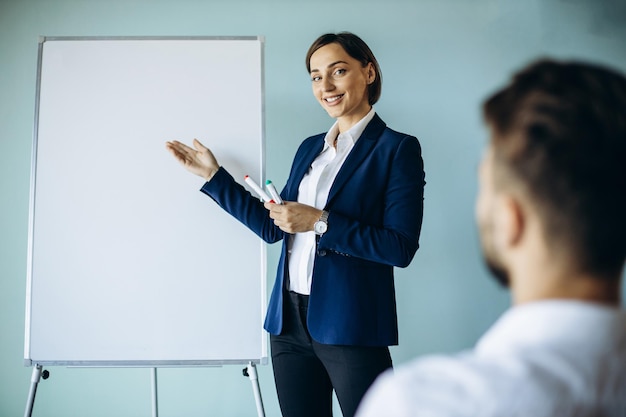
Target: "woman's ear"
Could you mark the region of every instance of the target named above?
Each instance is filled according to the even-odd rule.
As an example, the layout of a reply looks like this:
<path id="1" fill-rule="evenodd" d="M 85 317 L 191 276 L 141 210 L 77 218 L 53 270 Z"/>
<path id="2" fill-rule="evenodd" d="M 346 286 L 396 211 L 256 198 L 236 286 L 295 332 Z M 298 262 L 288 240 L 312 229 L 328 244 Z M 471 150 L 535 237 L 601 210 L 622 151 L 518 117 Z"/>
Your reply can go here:
<path id="1" fill-rule="evenodd" d="M 368 85 L 372 84 L 375 81 L 376 77 L 376 71 L 374 66 L 372 62 L 369 62 L 366 67 L 367 83 Z"/>

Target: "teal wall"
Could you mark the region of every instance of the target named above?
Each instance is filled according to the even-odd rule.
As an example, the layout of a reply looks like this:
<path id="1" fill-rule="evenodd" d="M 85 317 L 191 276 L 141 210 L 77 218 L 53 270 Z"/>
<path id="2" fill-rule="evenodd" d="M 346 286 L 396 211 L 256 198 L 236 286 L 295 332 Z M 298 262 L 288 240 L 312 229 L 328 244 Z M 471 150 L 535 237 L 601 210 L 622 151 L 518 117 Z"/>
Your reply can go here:
<path id="1" fill-rule="evenodd" d="M 369 43 L 381 63 L 384 79 L 383 97 L 375 109 L 392 128 L 416 135 L 422 141 L 427 177 L 424 224 L 420 250 L 410 267 L 396 272 L 401 343 L 391 350 L 396 364 L 432 351 L 452 351 L 469 347 L 508 305 L 508 294 L 493 284 L 482 265 L 473 214 L 477 164 L 487 135 L 480 119 L 479 106 L 484 97 L 507 79 L 512 71 L 539 56 L 587 58 L 626 70 L 626 6 L 622 0 L 506 0 L 333 0 L 256 0 L 0 0 L 0 417 L 23 415 L 32 369 L 23 366 L 23 346 L 30 166 L 34 109 L 38 36 L 201 35 L 216 36 L 265 35 L 267 175 L 279 184 L 284 183 L 294 151 L 303 137 L 326 130 L 332 122 L 312 98 L 303 58 L 310 43 L 323 32 L 347 30 L 355 32 Z M 40 384 L 34 416 L 151 416 L 149 369 L 81 369 L 51 368 L 51 378 Z M 217 368 L 159 370 L 160 416 L 255 416 L 250 382 L 241 376 L 241 365 Z M 258 372 L 268 417 L 280 415 L 270 366 L 261 366 Z M 269 247 L 268 276 L 273 278 L 279 247 Z M 221 139 L 199 131 L 196 136 L 209 145 Z"/>

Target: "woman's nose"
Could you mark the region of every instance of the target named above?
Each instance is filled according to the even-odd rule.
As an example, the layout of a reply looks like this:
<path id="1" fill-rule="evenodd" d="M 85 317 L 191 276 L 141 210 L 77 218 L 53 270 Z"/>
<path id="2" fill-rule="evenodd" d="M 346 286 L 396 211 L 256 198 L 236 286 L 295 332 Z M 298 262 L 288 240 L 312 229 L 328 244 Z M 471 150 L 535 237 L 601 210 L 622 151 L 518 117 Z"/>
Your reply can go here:
<path id="1" fill-rule="evenodd" d="M 325 78 L 323 79 L 322 80 L 322 90 L 325 91 L 331 91 L 335 88 L 334 85 L 330 79 L 326 78 Z"/>

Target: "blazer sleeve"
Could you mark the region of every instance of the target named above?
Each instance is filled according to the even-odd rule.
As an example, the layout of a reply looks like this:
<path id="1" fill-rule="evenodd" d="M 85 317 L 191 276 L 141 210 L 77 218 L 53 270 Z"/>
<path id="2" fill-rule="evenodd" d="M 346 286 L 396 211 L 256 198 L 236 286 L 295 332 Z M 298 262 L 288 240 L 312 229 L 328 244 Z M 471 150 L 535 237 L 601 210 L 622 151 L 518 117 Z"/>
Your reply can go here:
<path id="1" fill-rule="evenodd" d="M 221 166 L 212 179 L 204 184 L 201 191 L 215 201 L 219 206 L 246 226 L 252 231 L 268 243 L 273 243 L 282 239 L 285 233 L 277 227 L 269 216 L 269 212 L 264 207 L 262 202 L 257 198 L 251 195 L 241 184 L 237 183 L 231 175 Z"/>

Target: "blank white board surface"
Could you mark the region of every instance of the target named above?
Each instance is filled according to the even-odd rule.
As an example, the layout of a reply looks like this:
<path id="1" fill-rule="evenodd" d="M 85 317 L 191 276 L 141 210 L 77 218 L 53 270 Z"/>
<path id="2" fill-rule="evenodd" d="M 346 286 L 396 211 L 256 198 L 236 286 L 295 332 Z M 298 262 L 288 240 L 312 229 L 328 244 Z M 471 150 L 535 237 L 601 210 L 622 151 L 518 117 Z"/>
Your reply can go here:
<path id="1" fill-rule="evenodd" d="M 265 245 L 259 238 L 219 208 L 211 199 L 198 191 L 204 180 L 187 172 L 165 149 L 165 141 L 176 139 L 190 144 L 194 137 L 209 146 L 223 165 L 241 182 L 246 174 L 260 181 L 264 175 L 263 88 L 263 38 L 252 37 L 233 38 L 41 38 L 39 46 L 38 82 L 32 170 L 26 316 L 25 363 L 89 366 L 118 366 L 203 365 L 267 361 L 267 338 L 262 327 L 266 304 Z"/>

